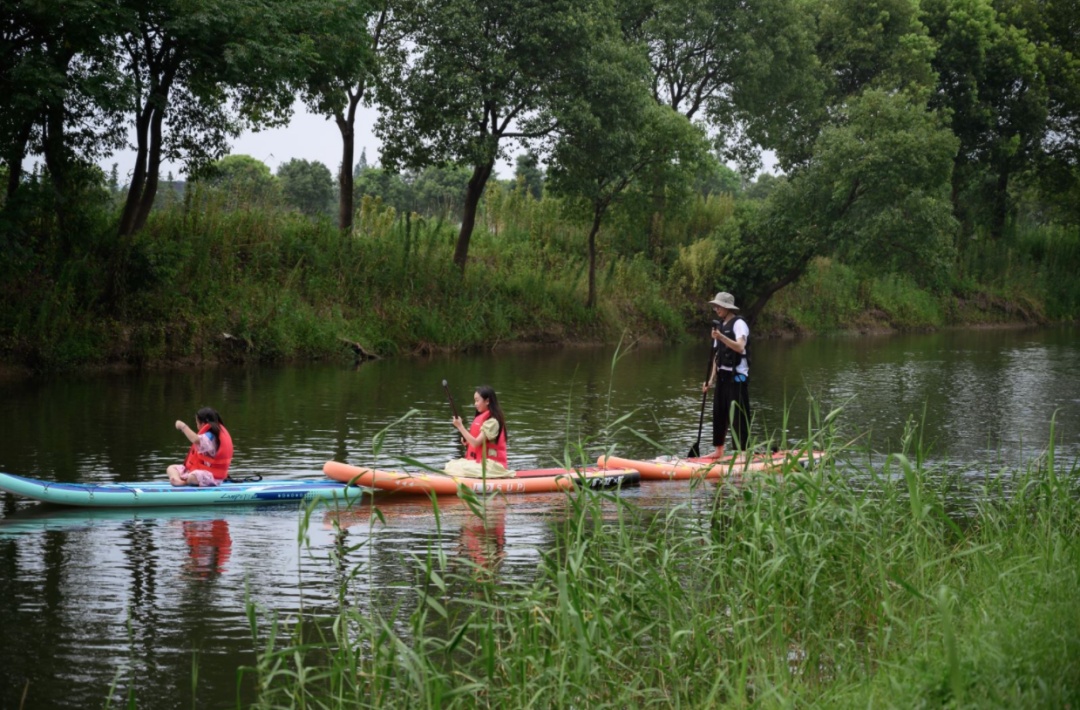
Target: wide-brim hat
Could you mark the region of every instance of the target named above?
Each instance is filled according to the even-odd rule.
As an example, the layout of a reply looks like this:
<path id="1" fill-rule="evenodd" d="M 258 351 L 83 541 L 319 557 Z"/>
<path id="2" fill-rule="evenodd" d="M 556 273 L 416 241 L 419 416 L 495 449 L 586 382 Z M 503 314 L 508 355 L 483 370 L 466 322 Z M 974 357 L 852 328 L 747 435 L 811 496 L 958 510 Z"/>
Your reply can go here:
<path id="1" fill-rule="evenodd" d="M 735 304 L 733 296 L 731 294 L 724 292 L 719 292 L 712 301 L 709 302 L 710 305 L 718 306 L 731 311 L 738 311 L 739 309 Z"/>

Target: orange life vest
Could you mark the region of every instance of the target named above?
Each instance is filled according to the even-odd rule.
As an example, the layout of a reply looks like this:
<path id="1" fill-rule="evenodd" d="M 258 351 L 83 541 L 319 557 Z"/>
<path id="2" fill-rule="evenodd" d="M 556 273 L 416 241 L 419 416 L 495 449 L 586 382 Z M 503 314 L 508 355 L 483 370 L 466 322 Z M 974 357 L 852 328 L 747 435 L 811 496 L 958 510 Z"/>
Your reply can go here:
<path id="1" fill-rule="evenodd" d="M 496 442 L 485 442 L 487 460 L 493 460 L 508 468 L 506 440 L 505 432 L 501 426 Z M 491 416 L 491 412 L 487 411 L 477 416 L 473 421 L 470 427 L 470 433 L 472 437 L 479 438 L 482 424 Z M 482 463 L 481 452 L 481 447 L 476 447 L 467 444 L 466 459 Z"/>
<path id="2" fill-rule="evenodd" d="M 199 452 L 197 443 L 193 443 L 185 460 L 184 464 L 185 470 L 205 470 L 211 472 L 216 480 L 224 480 L 228 475 L 228 471 L 233 453 L 233 443 L 230 435 L 224 426 L 219 426 L 220 436 L 216 453 L 211 457 Z M 210 430 L 210 425 L 206 424 L 197 432 L 200 436 Z"/>

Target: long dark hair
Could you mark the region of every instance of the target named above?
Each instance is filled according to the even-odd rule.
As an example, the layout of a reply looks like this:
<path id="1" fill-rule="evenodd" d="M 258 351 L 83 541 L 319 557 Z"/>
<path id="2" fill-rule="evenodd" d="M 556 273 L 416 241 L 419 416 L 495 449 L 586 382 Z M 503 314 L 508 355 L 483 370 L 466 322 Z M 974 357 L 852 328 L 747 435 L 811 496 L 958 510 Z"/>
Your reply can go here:
<path id="1" fill-rule="evenodd" d="M 201 424 L 206 424 L 210 426 L 210 431 L 213 435 L 216 442 L 220 442 L 220 432 L 223 422 L 218 412 L 214 409 L 210 407 L 203 407 L 197 411 L 197 424 L 200 424 L 197 428 L 201 429 Z"/>
<path id="2" fill-rule="evenodd" d="M 506 427 L 504 414 L 499 404 L 497 396 L 493 388 L 488 385 L 481 385 L 474 390 L 482 399 L 487 400 L 490 414 L 499 422 L 500 428 L 500 434 L 505 437 L 504 440 L 508 442 L 508 433 Z"/>

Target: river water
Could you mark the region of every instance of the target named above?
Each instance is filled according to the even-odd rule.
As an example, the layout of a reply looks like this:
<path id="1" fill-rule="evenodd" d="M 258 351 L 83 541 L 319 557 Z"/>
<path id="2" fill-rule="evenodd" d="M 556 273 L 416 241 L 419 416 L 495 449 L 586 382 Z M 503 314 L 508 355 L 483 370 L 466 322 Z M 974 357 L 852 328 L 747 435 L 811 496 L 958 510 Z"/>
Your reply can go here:
<path id="1" fill-rule="evenodd" d="M 246 588 L 262 619 L 334 608 L 341 571 L 330 560 L 344 529 L 355 561 L 366 568 L 349 593 L 378 589 L 407 596 L 418 556 L 432 549 L 487 567 L 501 579 L 528 579 L 568 503 L 563 493 L 497 500 L 484 521 L 458 499 L 443 500 L 438 520 L 426 499 L 376 499 L 381 518 L 367 504 L 352 510 L 316 510 L 304 526 L 302 509 L 289 506 L 89 511 L 48 508 L 0 493 L 0 708 L 62 707 L 79 708 L 134 702 L 138 708 L 236 707 L 237 668 L 256 659 L 245 607 Z M 400 469 L 403 456 L 437 467 L 460 453 L 441 383 L 446 378 L 460 408 L 470 403 L 474 385 L 493 384 L 507 414 L 512 468 L 550 467 L 571 457 L 591 459 L 611 446 L 621 455 L 685 454 L 697 435 L 707 353 L 703 345 L 674 348 L 507 350 L 464 356 L 272 368 L 227 368 L 73 376 L 0 383 L 4 414 L 0 471 L 67 482 L 119 482 L 162 478 L 168 464 L 182 462 L 188 443 L 172 426 L 206 404 L 219 409 L 235 440 L 234 471 L 284 479 L 319 477 L 326 459 Z M 1053 426 L 1059 460 L 1076 461 L 1080 449 L 1080 330 L 1070 329 L 952 331 L 930 334 L 763 341 L 753 343 L 751 392 L 757 437 L 776 445 L 804 440 L 813 417 L 842 407 L 837 424 L 841 440 L 856 439 L 872 461 L 897 450 L 910 421 L 920 422 L 931 467 L 973 480 L 1025 463 L 1047 448 Z M 619 494 L 660 510 L 710 495 L 704 487 L 648 482 Z M 709 447 L 710 411 L 706 413 L 702 449 Z M 198 663 L 198 689 L 192 690 L 192 663 Z"/>

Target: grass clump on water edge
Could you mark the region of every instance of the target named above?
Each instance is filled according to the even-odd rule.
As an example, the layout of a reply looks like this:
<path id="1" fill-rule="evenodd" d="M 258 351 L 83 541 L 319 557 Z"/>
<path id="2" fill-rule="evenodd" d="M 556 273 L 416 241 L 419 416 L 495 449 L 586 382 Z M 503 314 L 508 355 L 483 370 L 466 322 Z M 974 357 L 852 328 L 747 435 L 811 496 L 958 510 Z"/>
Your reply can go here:
<path id="1" fill-rule="evenodd" d="M 414 560 L 416 579 L 409 602 L 380 603 L 378 591 L 359 598 L 346 592 L 350 578 L 368 573 L 362 564 L 350 566 L 355 550 L 343 548 L 333 558 L 343 575 L 339 614 L 330 619 L 302 619 L 289 628 L 274 625 L 253 669 L 257 707 L 624 707 L 628 705 L 688 706 L 969 707 L 1065 707 L 1080 702 L 1080 529 L 1076 490 L 1077 464 L 1057 461 L 1052 445 L 1022 470 L 997 477 L 958 513 L 946 494 L 952 485 L 925 468 L 923 451 L 901 451 L 879 467 L 853 463 L 836 447 L 822 465 L 715 486 L 705 482 L 688 503 L 663 510 L 648 510 L 614 494 L 575 490 L 531 581 L 501 582 L 437 548 Z M 487 502 L 471 501 L 481 515 Z"/>

